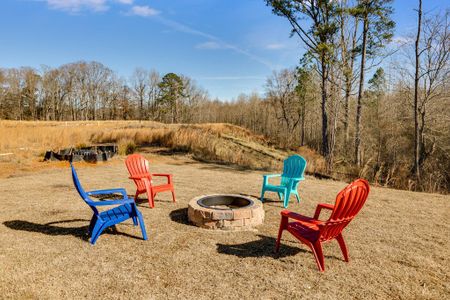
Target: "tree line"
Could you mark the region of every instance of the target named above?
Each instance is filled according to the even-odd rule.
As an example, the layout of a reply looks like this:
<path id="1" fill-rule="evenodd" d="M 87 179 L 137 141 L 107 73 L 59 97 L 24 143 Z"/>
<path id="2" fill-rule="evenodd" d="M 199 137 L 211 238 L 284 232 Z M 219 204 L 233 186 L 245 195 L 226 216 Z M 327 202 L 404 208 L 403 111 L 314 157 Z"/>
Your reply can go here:
<path id="1" fill-rule="evenodd" d="M 449 56 L 450 37 L 447 11 L 432 15 L 422 14 L 421 0 L 418 4 L 417 31 L 394 49 L 385 46 L 391 41 L 395 24 L 391 19 L 391 0 L 324 1 L 275 0 L 266 2 L 276 14 L 286 19 L 292 27 L 292 35 L 299 39 L 299 48 L 308 50 L 300 58 L 298 66 L 273 72 L 266 80 L 264 95 L 255 94 L 241 95 L 231 103 L 213 99 L 189 77 L 173 73 L 162 75 L 154 70 L 136 69 L 129 79 L 122 78 L 106 66 L 97 62 L 74 62 L 55 68 L 44 67 L 40 71 L 26 67 L 0 70 L 0 118 L 19 120 L 152 120 L 169 123 L 227 122 L 245 127 L 265 136 L 276 146 L 294 150 L 304 145 L 321 153 L 325 159 L 328 173 L 341 178 L 364 177 L 379 185 L 415 190 L 448 192 L 450 188 Z"/>
<path id="2" fill-rule="evenodd" d="M 0 69 L 0 118 L 16 120 L 46 120 L 50 121 L 85 120 L 112 120 L 151 119 L 163 122 L 190 122 L 195 105 L 207 96 L 206 92 L 198 87 L 190 78 L 172 73 L 167 74 L 162 77 L 157 71 L 148 71 L 138 67 L 128 80 L 121 78 L 108 67 L 98 62 L 86 62 L 82 61 L 63 65 L 57 68 L 44 67 L 39 71 L 29 67 L 6 69 Z"/>
<path id="3" fill-rule="evenodd" d="M 449 10 L 424 16 L 421 0 L 416 1 L 417 7 L 409 7 L 417 12 L 417 28 L 415 36 L 406 37 L 402 47 L 385 47 L 392 41 L 395 25 L 392 16 L 392 0 L 352 0 L 334 1 L 312 0 L 265 0 L 266 4 L 272 8 L 273 13 L 287 20 L 291 27 L 291 35 L 298 38 L 299 46 L 306 51 L 299 63 L 300 79 L 305 69 L 310 70 L 317 77 L 316 84 L 320 94 L 320 107 L 321 125 L 320 151 L 327 161 L 327 170 L 332 171 L 341 160 L 352 164 L 361 176 L 369 170 L 372 178 L 386 182 L 393 180 L 402 181 L 394 185 L 416 190 L 449 190 L 449 125 L 449 75 L 450 41 L 448 17 Z M 387 81 L 383 68 L 376 67 L 395 53 L 396 63 L 391 59 L 392 70 Z M 388 147 L 389 135 L 394 136 L 396 145 Z M 370 80 L 365 79 L 369 73 L 374 75 Z M 396 127 L 392 133 L 391 125 Z M 434 160 L 439 155 L 439 160 Z"/>

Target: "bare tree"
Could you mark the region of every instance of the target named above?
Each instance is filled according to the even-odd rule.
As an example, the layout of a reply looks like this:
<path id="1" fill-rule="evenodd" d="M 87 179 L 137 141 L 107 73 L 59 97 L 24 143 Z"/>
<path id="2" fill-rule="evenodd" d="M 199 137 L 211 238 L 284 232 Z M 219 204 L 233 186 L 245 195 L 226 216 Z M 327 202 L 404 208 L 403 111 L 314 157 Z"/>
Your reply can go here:
<path id="1" fill-rule="evenodd" d="M 299 102 L 296 90 L 297 88 L 297 79 L 295 70 L 285 69 L 279 72 L 274 71 L 272 76 L 267 79 L 266 88 L 266 94 L 274 107 L 277 114 L 277 118 L 281 121 L 285 129 L 284 136 L 288 146 L 291 142 L 293 137 L 293 133 L 299 124 L 301 116 Z"/>
<path id="2" fill-rule="evenodd" d="M 418 65 L 420 70 L 415 72 L 416 75 L 414 85 L 414 103 L 417 108 L 417 112 L 415 112 L 415 133 L 417 136 L 415 140 L 417 153 L 414 161 L 415 172 L 419 180 L 422 166 L 429 155 L 435 150 L 436 142 L 433 136 L 428 136 L 429 145 L 427 145 L 427 138 L 425 134 L 427 126 L 428 109 L 435 103 L 440 107 L 448 107 L 448 102 L 449 96 L 448 89 L 450 69 L 450 37 L 449 10 L 444 13 L 439 15 L 431 16 L 424 21 L 423 36 L 416 49 L 422 48 L 416 54 L 416 60 L 419 59 Z M 418 87 L 416 96 L 416 83 Z M 420 89 L 419 85 L 423 86 Z"/>
<path id="3" fill-rule="evenodd" d="M 147 71 L 141 68 L 136 68 L 134 72 L 133 73 L 131 80 L 134 92 L 135 93 L 138 104 L 138 114 L 140 122 L 143 118 L 144 114 L 144 102 L 145 98 L 148 93 L 148 83 L 149 75 Z"/>
<path id="4" fill-rule="evenodd" d="M 360 67 L 360 73 L 356 112 L 355 131 L 355 164 L 359 167 L 361 164 L 361 155 L 360 151 L 361 139 L 362 97 L 363 99 L 366 67 L 366 54 L 375 54 L 375 52 L 384 46 L 385 42 L 389 42 L 392 37 L 395 23 L 389 18 L 393 11 L 389 4 L 394 0 L 358 0 L 358 4 L 354 9 L 354 14 L 363 21 L 362 36 L 362 43 L 360 47 L 361 56 Z"/>
<path id="5" fill-rule="evenodd" d="M 419 128 L 418 119 L 419 83 L 420 58 L 421 54 L 419 50 L 420 38 L 422 22 L 422 0 L 419 0 L 419 6 L 417 11 L 418 13 L 418 20 L 417 33 L 415 43 L 415 66 L 414 89 L 414 138 L 415 136 L 414 143 L 414 170 L 417 180 L 420 180 L 419 155 L 420 151 L 420 147 Z"/>

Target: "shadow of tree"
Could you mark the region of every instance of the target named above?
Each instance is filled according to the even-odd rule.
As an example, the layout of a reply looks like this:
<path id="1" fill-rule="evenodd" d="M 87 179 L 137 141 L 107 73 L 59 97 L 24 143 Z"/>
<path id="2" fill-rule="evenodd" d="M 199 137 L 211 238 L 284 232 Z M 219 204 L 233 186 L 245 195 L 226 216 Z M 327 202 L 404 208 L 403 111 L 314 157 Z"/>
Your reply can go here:
<path id="1" fill-rule="evenodd" d="M 308 252 L 298 247 L 294 247 L 286 245 L 282 245 L 279 252 L 275 254 L 275 247 L 276 239 L 271 237 L 262 235 L 258 235 L 259 240 L 249 242 L 241 244 L 228 245 L 224 244 L 216 244 L 218 253 L 233 255 L 237 256 L 241 258 L 252 257 L 267 257 L 278 258 L 296 255 L 297 253 L 302 252 Z"/>
<path id="2" fill-rule="evenodd" d="M 89 240 L 88 230 L 88 226 L 74 227 L 66 227 L 56 226 L 53 224 L 59 224 L 79 222 L 89 222 L 89 220 L 81 219 L 73 219 L 69 220 L 56 221 L 43 224 L 35 223 L 27 221 L 21 220 L 16 220 L 6 221 L 2 224 L 11 229 L 21 231 L 36 232 L 51 236 L 70 235 L 81 239 L 85 241 Z M 102 234 L 112 234 L 125 236 L 137 239 L 141 238 L 117 231 L 116 227 L 112 226 L 104 230 Z"/>

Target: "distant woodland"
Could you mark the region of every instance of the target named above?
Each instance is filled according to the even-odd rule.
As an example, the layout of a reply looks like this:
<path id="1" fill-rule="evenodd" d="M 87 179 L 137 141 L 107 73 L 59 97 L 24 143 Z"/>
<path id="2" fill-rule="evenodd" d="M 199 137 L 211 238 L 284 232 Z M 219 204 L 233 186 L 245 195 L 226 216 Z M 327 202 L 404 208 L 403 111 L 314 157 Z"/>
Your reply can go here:
<path id="1" fill-rule="evenodd" d="M 332 1 L 316 1 L 266 0 L 266 4 L 291 26 L 293 36 L 299 43 L 299 65 L 288 69 L 274 71 L 266 80 L 264 95 L 241 95 L 232 101 L 226 102 L 213 99 L 188 76 L 173 73 L 161 74 L 154 70 L 136 69 L 130 78 L 123 78 L 102 63 L 81 61 L 63 65 L 57 68 L 43 67 L 38 70 L 28 67 L 0 69 L 0 119 L 21 120 L 153 120 L 168 123 L 200 123 L 213 122 L 230 123 L 245 127 L 266 137 L 274 146 L 294 150 L 305 145 L 324 156 L 329 175 L 347 178 L 362 176 L 379 185 L 421 191 L 448 193 L 450 189 L 450 116 L 449 69 L 450 43 L 448 11 L 433 15 L 423 14 L 420 0 L 410 5 L 417 4 L 417 27 L 405 40 L 392 41 L 395 24 L 391 19 L 392 11 L 389 0 Z"/>

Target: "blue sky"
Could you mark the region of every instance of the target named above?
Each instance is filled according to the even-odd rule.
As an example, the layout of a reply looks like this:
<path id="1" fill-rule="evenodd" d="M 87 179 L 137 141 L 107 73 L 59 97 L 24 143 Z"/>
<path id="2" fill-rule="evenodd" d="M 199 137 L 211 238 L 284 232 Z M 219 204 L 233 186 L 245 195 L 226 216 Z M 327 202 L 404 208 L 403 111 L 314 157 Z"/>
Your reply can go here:
<path id="1" fill-rule="evenodd" d="M 297 38 L 289 38 L 290 27 L 285 19 L 273 15 L 263 0 L 0 0 L 0 68 L 27 66 L 38 68 L 43 65 L 55 67 L 63 64 L 80 60 L 93 60 L 101 62 L 115 71 L 121 76 L 128 78 L 136 67 L 156 70 L 162 74 L 173 72 L 183 74 L 192 78 L 212 96 L 226 101 L 236 97 L 241 93 L 264 92 L 264 83 L 273 70 L 295 66 L 303 51 Z M 416 18 L 415 7 L 418 1 L 408 0 L 396 0 L 394 4 L 397 27 L 396 38 L 401 39 L 414 29 Z M 435 13 L 449 6 L 447 1 L 437 0 L 424 0 L 424 9 Z"/>

